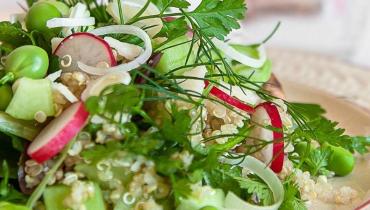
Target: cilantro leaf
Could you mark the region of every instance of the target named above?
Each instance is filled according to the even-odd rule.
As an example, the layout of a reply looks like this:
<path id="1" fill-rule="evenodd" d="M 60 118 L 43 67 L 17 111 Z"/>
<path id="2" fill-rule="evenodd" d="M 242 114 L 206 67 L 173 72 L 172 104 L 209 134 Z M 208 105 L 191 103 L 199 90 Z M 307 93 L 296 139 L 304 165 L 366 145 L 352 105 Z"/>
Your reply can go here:
<path id="1" fill-rule="evenodd" d="M 188 14 L 194 19 L 205 34 L 210 37 L 215 37 L 221 40 L 223 40 L 226 35 L 233 29 L 239 29 L 240 27 L 238 20 L 244 18 L 246 10 L 244 0 L 203 0 L 199 6 L 193 11 Z"/>
<path id="2" fill-rule="evenodd" d="M 283 202 L 279 208 L 279 210 L 293 210 L 291 209 L 298 210 L 307 210 L 307 209 L 303 200 L 301 199 L 300 194 L 300 193 L 297 186 L 289 179 L 283 184 L 285 193 L 284 194 L 284 198 Z"/>
<path id="3" fill-rule="evenodd" d="M 235 180 L 237 180 L 241 189 L 245 189 L 250 194 L 254 194 L 257 196 L 258 200 L 262 201 L 263 206 L 264 205 L 271 205 L 274 199 L 271 191 L 266 183 L 259 179 L 256 179 L 259 177 L 254 178 L 234 177 Z"/>
<path id="4" fill-rule="evenodd" d="M 370 148 L 370 137 L 352 137 L 352 143 L 351 145 L 354 151 L 356 151 L 361 154 L 364 154 L 369 152 L 368 148 Z"/>
<path id="5" fill-rule="evenodd" d="M 15 48 L 24 45 L 29 44 L 32 42 L 31 41 L 27 35 L 27 32 L 23 30 L 20 24 L 18 23 L 13 24 L 7 21 L 2 21 L 4 22 L 0 22 L 0 42 L 2 42 L 12 46 Z"/>
<path id="6" fill-rule="evenodd" d="M 103 145 L 97 145 L 94 147 L 90 149 L 82 151 L 81 156 L 85 159 L 91 161 L 92 163 L 96 163 L 103 159 L 108 158 L 113 156 L 119 151 L 122 149 L 122 146 L 120 142 L 116 141 L 111 141 L 113 142 L 109 142 Z"/>

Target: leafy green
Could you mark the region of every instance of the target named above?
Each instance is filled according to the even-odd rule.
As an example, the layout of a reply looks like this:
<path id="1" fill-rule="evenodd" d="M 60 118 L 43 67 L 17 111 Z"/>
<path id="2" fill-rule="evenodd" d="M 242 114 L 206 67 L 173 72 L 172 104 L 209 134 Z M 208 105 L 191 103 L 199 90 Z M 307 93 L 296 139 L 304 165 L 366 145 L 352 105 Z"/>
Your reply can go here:
<path id="1" fill-rule="evenodd" d="M 284 182 L 284 189 L 285 193 L 284 194 L 284 198 L 283 202 L 279 208 L 279 210 L 307 210 L 307 208 L 303 200 L 301 199 L 299 190 L 296 184 L 292 183 L 294 182 L 288 178 L 287 181 Z"/>
<path id="2" fill-rule="evenodd" d="M 304 163 L 302 167 L 305 171 L 310 171 L 311 175 L 315 176 L 319 174 L 327 175 L 328 171 L 326 168 L 327 167 L 329 158 L 332 152 L 330 148 L 328 147 L 320 147 L 322 148 L 312 149 L 307 157 L 304 157 Z"/>
<path id="3" fill-rule="evenodd" d="M 318 105 L 310 104 L 303 104 L 295 103 L 290 105 L 290 111 L 292 115 L 296 116 L 297 114 L 301 115 L 305 122 L 305 126 L 296 128 L 293 134 L 289 137 L 294 143 L 297 139 L 298 142 L 303 140 L 310 141 L 318 141 L 322 146 L 325 142 L 335 146 L 339 146 L 344 148 L 348 150 L 353 153 L 358 152 L 361 154 L 367 153 L 370 146 L 370 142 L 369 138 L 363 137 L 352 137 L 345 134 L 345 129 L 338 128 L 338 123 L 329 120 L 321 115 L 326 112 Z"/>
<path id="4" fill-rule="evenodd" d="M 0 183 L 0 202 L 3 201 L 20 203 L 24 203 L 26 201 L 26 197 L 22 194 L 16 190 L 8 183 L 9 181 L 9 172 L 10 174 L 8 163 L 4 160 L 2 163 L 2 179 Z"/>
<path id="5" fill-rule="evenodd" d="M 122 146 L 120 142 L 116 141 L 112 141 L 102 145 L 98 145 L 90 149 L 82 151 L 81 156 L 85 159 L 91 161 L 92 163 L 96 163 L 105 158 L 111 157 L 111 156 L 115 155 L 118 150 L 119 152 L 121 148 L 122 150 Z"/>
<path id="6" fill-rule="evenodd" d="M 190 195 L 192 191 L 191 190 L 190 184 L 188 180 L 184 179 L 176 180 L 173 175 L 171 178 L 171 180 L 172 188 L 173 192 L 176 202 L 179 202 L 180 198 L 186 198 Z"/>
<path id="7" fill-rule="evenodd" d="M 3 174 L 9 172 L 10 179 L 11 178 L 17 178 L 18 166 L 18 162 L 20 154 L 20 152 L 13 148 L 12 141 L 12 139 L 8 136 L 4 134 L 0 133 L 0 145 L 1 143 L 0 152 L 0 162 L 6 161 L 8 165 L 8 169 L 6 169 L 6 170 L 2 168 L 2 165 L 0 165 L 0 174 Z"/>
<path id="8" fill-rule="evenodd" d="M 232 192 L 239 196 L 242 194 L 242 191 L 239 184 L 238 180 L 235 180 L 234 177 L 241 177 L 241 168 L 239 167 L 232 167 L 231 165 L 221 164 L 216 164 L 218 165 L 216 169 L 210 171 L 206 171 L 204 175 L 204 181 L 206 184 L 211 186 L 215 188 L 219 188 L 223 190 L 225 193 L 230 192 Z"/>
<path id="9" fill-rule="evenodd" d="M 182 18 L 178 18 L 172 21 L 164 21 L 163 23 L 163 27 L 160 32 L 155 36 L 157 37 L 166 37 L 168 42 L 186 34 L 186 33 L 188 30 L 188 26 L 186 22 L 184 17 L 180 17 Z"/>
<path id="10" fill-rule="evenodd" d="M 24 45 L 31 44 L 31 41 L 26 31 L 24 31 L 19 23 L 15 23 L 13 24 L 8 21 L 4 21 L 0 22 L 0 42 L 2 42 L 10 45 L 14 47 L 15 48 Z"/>
<path id="11" fill-rule="evenodd" d="M 182 145 L 187 145 L 189 141 L 188 140 L 187 135 L 189 135 L 189 132 L 191 124 L 191 118 L 188 110 L 178 110 L 174 105 L 172 108 L 172 114 L 170 119 L 165 119 L 161 127 L 161 132 L 166 140 L 173 142 L 178 142 L 184 144 Z"/>
<path id="12" fill-rule="evenodd" d="M 167 9 L 172 7 L 179 8 L 187 8 L 191 5 L 190 4 L 188 1 L 184 0 L 151 0 L 160 10 L 160 11 L 164 12 Z"/>
<path id="13" fill-rule="evenodd" d="M 244 18 L 245 12 L 246 11 L 245 6 L 244 0 L 203 0 L 197 8 L 188 15 L 194 19 L 205 34 L 210 37 L 215 37 L 221 40 L 225 39 L 224 38 L 231 30 L 241 28 L 237 20 Z"/>

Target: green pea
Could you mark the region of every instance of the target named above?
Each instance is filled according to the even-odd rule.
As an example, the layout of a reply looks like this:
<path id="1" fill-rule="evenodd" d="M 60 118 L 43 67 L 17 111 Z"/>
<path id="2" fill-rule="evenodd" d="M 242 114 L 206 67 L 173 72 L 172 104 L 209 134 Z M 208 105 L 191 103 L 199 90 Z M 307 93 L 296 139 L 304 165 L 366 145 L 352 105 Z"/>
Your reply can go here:
<path id="1" fill-rule="evenodd" d="M 341 147 L 338 147 L 330 145 L 328 146 L 332 149 L 332 153 L 329 159 L 328 164 L 328 169 L 334 172 L 335 172 L 336 175 L 341 176 L 345 176 L 351 173 L 354 168 L 355 164 L 355 159 L 352 153 L 351 153 L 347 150 Z"/>
<path id="2" fill-rule="evenodd" d="M 58 34 L 60 30 L 60 28 L 52 29 L 48 28 L 46 24 L 47 24 L 47 21 L 54 18 L 58 18 L 63 17 L 61 13 L 56 7 L 49 3 L 45 2 L 40 2 L 33 5 L 28 12 L 25 20 L 28 31 L 32 31 L 35 30 L 44 34 L 46 38 L 51 38 L 54 34 L 54 36 Z"/>
<path id="3" fill-rule="evenodd" d="M 11 82 L 19 78 L 24 77 L 35 79 L 40 79 L 46 76 L 49 64 L 48 54 L 42 48 L 35 46 L 27 45 L 18 48 L 11 52 L 7 58 L 5 65 L 5 70 L 6 74 L 0 80 L 0 86 L 8 82 Z"/>
<path id="4" fill-rule="evenodd" d="M 204 207 L 203 207 L 200 209 L 198 210 L 219 210 L 215 207 L 213 206 L 206 206 Z"/>
<path id="5" fill-rule="evenodd" d="M 12 90 L 12 88 L 8 85 L 2 85 L 4 86 L 0 86 L 0 111 L 4 111 L 7 107 L 9 104 L 11 100 L 13 95 Z"/>
<path id="6" fill-rule="evenodd" d="M 308 143 L 307 145 L 307 142 L 301 142 L 299 143 L 298 144 L 294 146 L 294 151 L 300 155 L 301 156 L 303 156 L 306 152 Z"/>

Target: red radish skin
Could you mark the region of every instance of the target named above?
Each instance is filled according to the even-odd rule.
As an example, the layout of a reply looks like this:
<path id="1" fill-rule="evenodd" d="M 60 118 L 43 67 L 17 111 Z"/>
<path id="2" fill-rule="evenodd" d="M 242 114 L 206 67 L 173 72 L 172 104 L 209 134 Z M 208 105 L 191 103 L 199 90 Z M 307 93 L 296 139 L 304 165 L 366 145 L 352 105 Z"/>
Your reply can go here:
<path id="1" fill-rule="evenodd" d="M 356 210 L 365 210 L 370 208 L 370 200 L 368 200 L 368 201 L 364 203 L 355 209 Z"/>
<path id="2" fill-rule="evenodd" d="M 56 155 L 77 135 L 79 131 L 83 129 L 88 119 L 89 114 L 86 110 L 82 102 L 79 102 L 72 105 L 67 109 L 58 117 L 56 118 L 47 125 L 34 140 L 28 148 L 27 153 L 31 158 L 40 163 L 42 163 L 50 159 Z"/>
<path id="3" fill-rule="evenodd" d="M 284 142 L 283 140 L 284 136 L 283 132 L 276 131 L 272 131 L 273 133 L 273 159 L 271 163 L 270 168 L 276 173 L 282 172 L 281 171 L 283 166 L 284 160 Z M 283 125 L 280 114 L 277 107 L 273 103 L 269 102 L 264 102 L 266 103 L 259 104 L 256 108 L 256 109 L 261 108 L 265 109 L 271 121 L 271 126 L 277 129 L 279 129 L 283 130 Z"/>
<path id="4" fill-rule="evenodd" d="M 61 58 L 65 55 L 70 54 L 72 53 L 66 53 L 63 51 L 68 51 L 75 52 L 72 50 L 83 50 L 87 47 L 86 44 L 87 43 L 95 44 L 97 46 L 101 46 L 103 50 L 98 54 L 102 55 L 103 53 L 104 57 L 103 55 L 104 60 L 99 59 L 95 58 L 95 61 L 92 52 L 90 53 L 82 54 L 84 55 L 77 54 L 78 58 L 76 58 L 72 57 L 72 58 L 76 64 L 78 60 L 88 65 L 90 65 L 94 66 L 98 63 L 102 61 L 106 62 L 111 66 L 116 66 L 117 62 L 113 53 L 112 49 L 108 43 L 103 39 L 93 34 L 84 32 L 79 32 L 81 33 L 75 33 L 65 38 L 58 46 L 55 50 L 53 54 L 58 56 Z M 76 48 L 74 49 L 65 49 L 67 44 L 72 40 L 77 40 L 79 39 L 85 39 L 86 43 L 81 46 L 73 46 Z M 87 59 L 89 56 L 93 56 L 90 61 L 97 62 L 95 63 L 85 63 Z M 98 49 L 97 47 L 93 47 L 92 49 Z M 71 48 L 73 47 L 67 46 Z"/>
<path id="5" fill-rule="evenodd" d="M 251 106 L 247 104 L 244 103 L 236 98 L 231 96 L 220 89 L 214 86 L 213 86 L 210 91 L 210 94 L 216 97 L 222 101 L 227 103 L 228 104 L 246 112 L 250 114 L 253 114 L 255 111 L 255 109 Z M 205 80 L 205 88 L 206 88 L 210 85 L 209 81 Z"/>

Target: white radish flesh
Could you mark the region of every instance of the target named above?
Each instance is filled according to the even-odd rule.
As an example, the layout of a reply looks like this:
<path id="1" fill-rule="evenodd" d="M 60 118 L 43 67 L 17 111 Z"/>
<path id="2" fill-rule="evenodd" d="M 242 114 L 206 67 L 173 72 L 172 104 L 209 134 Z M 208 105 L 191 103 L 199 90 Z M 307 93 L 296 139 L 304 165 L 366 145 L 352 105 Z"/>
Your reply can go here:
<path id="1" fill-rule="evenodd" d="M 47 125 L 34 140 L 30 145 L 27 151 L 27 153 L 31 158 L 40 163 L 50 159 L 59 153 L 84 127 L 88 119 L 89 114 L 86 110 L 83 103 L 79 102 L 72 105 L 61 114 L 60 116 L 56 118 Z"/>
<path id="2" fill-rule="evenodd" d="M 271 163 L 270 167 L 274 172 L 279 173 L 282 169 L 284 158 L 284 143 L 283 124 L 277 106 L 269 102 L 265 102 L 257 106 L 254 113 L 251 118 L 252 122 L 256 124 L 251 136 L 259 140 L 263 140 L 267 141 L 272 142 L 265 147 L 261 152 L 263 157 L 262 158 L 265 163 Z M 265 128 L 264 126 L 269 126 L 282 131 L 278 131 Z"/>
<path id="3" fill-rule="evenodd" d="M 90 66 L 97 66 L 104 63 L 109 67 L 116 65 L 116 61 L 111 48 L 108 43 L 101 38 L 90 33 L 75 33 L 68 37 L 63 40 L 59 45 L 55 51 L 54 54 L 58 56 L 62 61 L 66 65 L 61 65 L 62 70 L 71 72 L 79 69 L 77 63 L 80 62 Z M 64 58 L 67 61 L 63 61 Z"/>

